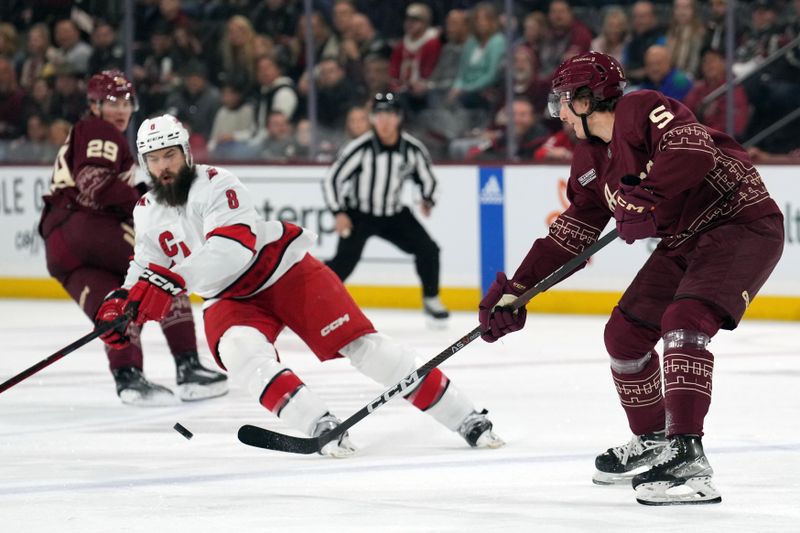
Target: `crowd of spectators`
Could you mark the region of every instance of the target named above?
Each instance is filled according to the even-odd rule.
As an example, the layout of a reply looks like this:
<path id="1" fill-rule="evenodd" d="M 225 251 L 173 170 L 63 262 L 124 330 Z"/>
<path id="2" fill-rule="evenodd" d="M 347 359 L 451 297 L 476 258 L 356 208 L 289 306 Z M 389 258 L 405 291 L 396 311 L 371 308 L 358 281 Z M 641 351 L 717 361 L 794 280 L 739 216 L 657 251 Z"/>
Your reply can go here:
<path id="1" fill-rule="evenodd" d="M 376 92 L 395 90 L 403 103 L 406 127 L 423 140 L 436 159 L 505 160 L 508 143 L 506 125 L 511 119 L 516 161 L 568 161 L 575 136 L 544 114 L 551 75 L 560 61 L 593 48 L 615 56 L 623 63 L 630 79 L 630 89 L 651 88 L 686 103 L 707 126 L 725 130 L 727 97 L 706 98 L 726 81 L 724 46 L 727 0 L 620 1 L 517 0 L 512 20 L 502 12 L 503 2 L 447 1 L 316 0 L 309 21 L 316 49 L 306 52 L 304 1 L 296 0 L 137 0 L 135 6 L 131 76 L 138 92 L 137 123 L 154 114 L 172 112 L 188 125 L 197 161 L 303 161 L 315 152 L 317 161 L 330 161 L 342 144 L 369 129 L 369 101 Z M 121 2 L 55 0 L 39 4 L 10 0 L 0 7 L 0 161 L 51 163 L 71 126 L 86 110 L 85 83 L 94 71 L 125 67 Z M 800 49 L 796 49 L 754 76 L 746 77 L 770 55 L 800 35 L 800 0 L 737 2 L 734 75 L 748 78 L 734 89 L 734 135 L 742 141 L 800 106 Z M 758 147 L 771 152 L 788 152 L 799 144 L 791 134 L 769 135 Z M 511 68 L 513 117 L 506 117 L 506 68 Z M 309 112 L 315 110 L 318 126 L 312 135 Z M 313 56 L 314 69 L 305 68 Z"/>

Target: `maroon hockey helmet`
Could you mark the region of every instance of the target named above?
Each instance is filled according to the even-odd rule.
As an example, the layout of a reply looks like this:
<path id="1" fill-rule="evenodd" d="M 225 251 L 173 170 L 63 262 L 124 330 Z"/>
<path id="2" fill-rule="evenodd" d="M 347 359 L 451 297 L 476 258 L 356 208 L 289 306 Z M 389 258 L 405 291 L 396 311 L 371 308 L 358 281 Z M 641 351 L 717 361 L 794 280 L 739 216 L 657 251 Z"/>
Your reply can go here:
<path id="1" fill-rule="evenodd" d="M 102 102 L 106 100 L 115 101 L 119 99 L 129 100 L 135 109 L 137 106 L 135 90 L 132 83 L 123 72 L 116 70 L 107 70 L 94 74 L 88 82 L 87 93 L 87 99 L 91 102 Z"/>
<path id="2" fill-rule="evenodd" d="M 552 117 L 559 117 L 562 96 L 566 96 L 569 102 L 579 88 L 587 87 L 591 92 L 595 103 L 621 96 L 627 83 L 623 69 L 617 60 L 611 56 L 600 52 L 590 51 L 565 60 L 555 71 L 552 82 L 552 90 L 549 101 L 549 109 Z"/>

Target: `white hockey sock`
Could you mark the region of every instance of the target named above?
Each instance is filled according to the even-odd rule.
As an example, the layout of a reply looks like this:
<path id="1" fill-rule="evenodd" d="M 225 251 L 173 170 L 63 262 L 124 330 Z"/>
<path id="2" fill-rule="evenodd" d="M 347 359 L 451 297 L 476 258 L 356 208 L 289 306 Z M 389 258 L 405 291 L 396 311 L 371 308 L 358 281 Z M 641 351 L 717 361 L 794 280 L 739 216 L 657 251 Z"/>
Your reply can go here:
<path id="1" fill-rule="evenodd" d="M 371 333 L 358 338 L 339 351 L 349 358 L 353 366 L 362 373 L 385 386 L 395 384 L 423 364 L 413 350 L 380 333 Z M 407 399 L 416 406 L 453 431 L 457 430 L 467 415 L 476 410 L 470 400 L 436 368 L 430 374 L 407 393 Z"/>
<path id="2" fill-rule="evenodd" d="M 218 347 L 220 357 L 229 371 L 229 378 L 233 386 L 245 389 L 248 395 L 256 397 L 263 406 L 271 411 L 290 426 L 310 435 L 316 421 L 329 411 L 321 399 L 315 394 L 287 367 L 278 361 L 277 353 L 272 345 L 260 331 L 248 326 L 235 326 L 228 329 L 221 338 Z"/>

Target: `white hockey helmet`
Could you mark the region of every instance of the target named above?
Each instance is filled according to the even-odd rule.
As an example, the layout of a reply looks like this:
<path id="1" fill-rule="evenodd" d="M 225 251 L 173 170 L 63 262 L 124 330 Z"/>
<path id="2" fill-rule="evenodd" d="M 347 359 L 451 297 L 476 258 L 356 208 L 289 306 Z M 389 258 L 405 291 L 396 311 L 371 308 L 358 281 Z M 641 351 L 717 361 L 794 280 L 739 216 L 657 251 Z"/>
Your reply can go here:
<path id="1" fill-rule="evenodd" d="M 189 133 L 177 118 L 169 114 L 165 114 L 144 121 L 139 128 L 136 141 L 139 161 L 140 165 L 149 176 L 150 173 L 143 155 L 150 152 L 172 146 L 179 146 L 183 151 L 187 166 L 192 167 L 193 161 L 189 141 Z"/>

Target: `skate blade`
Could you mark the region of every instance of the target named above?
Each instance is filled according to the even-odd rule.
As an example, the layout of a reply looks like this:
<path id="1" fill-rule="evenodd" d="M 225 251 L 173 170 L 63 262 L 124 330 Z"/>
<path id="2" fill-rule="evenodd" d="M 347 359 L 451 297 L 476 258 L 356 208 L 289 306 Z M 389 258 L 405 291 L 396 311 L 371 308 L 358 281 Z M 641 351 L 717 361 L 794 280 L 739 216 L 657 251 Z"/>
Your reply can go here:
<path id="1" fill-rule="evenodd" d="M 187 402 L 204 400 L 222 396 L 228 393 L 228 385 L 226 380 L 204 385 L 193 383 L 185 384 L 177 386 L 177 392 L 180 399 Z"/>
<path id="2" fill-rule="evenodd" d="M 669 482 L 654 482 L 641 484 L 635 489 L 637 502 L 641 504 L 654 506 L 673 505 L 710 504 L 719 503 L 723 500 L 715 487 L 710 476 L 691 477 L 684 484 L 676 485 Z"/>
<path id="3" fill-rule="evenodd" d="M 500 448 L 506 445 L 505 441 L 491 431 L 486 431 L 477 439 L 475 448 L 494 449 Z"/>
<path id="4" fill-rule="evenodd" d="M 428 329 L 433 330 L 444 330 L 448 329 L 449 325 L 449 318 L 435 318 L 429 315 L 426 315 L 426 324 Z"/>
<path id="5" fill-rule="evenodd" d="M 625 473 L 609 473 L 596 470 L 592 478 L 592 482 L 597 485 L 605 486 L 614 485 L 625 485 L 630 486 L 633 477 L 648 470 L 650 466 L 644 465 Z"/>
<path id="6" fill-rule="evenodd" d="M 321 455 L 337 459 L 343 459 L 351 457 L 356 454 L 357 450 L 351 443 L 343 446 L 336 443 L 329 443 L 321 449 L 319 453 Z"/>
<path id="7" fill-rule="evenodd" d="M 179 403 L 176 397 L 171 393 L 162 392 L 143 396 L 140 392 L 129 390 L 124 390 L 119 393 L 119 397 L 123 404 L 138 407 L 168 407 L 177 405 Z"/>

